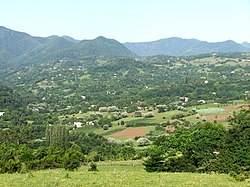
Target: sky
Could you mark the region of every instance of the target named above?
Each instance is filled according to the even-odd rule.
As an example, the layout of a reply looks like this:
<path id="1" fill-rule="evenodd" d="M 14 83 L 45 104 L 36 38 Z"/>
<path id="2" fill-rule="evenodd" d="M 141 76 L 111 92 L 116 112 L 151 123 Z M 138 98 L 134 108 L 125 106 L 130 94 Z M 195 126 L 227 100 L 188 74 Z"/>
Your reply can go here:
<path id="1" fill-rule="evenodd" d="M 250 43 L 250 0 L 0 0 L 0 25 L 14 30 L 28 33 L 34 36 L 40 36 L 44 37 L 52 35 L 68 35 L 80 40 L 85 39 L 92 39 L 101 36 L 115 39 L 121 42 L 141 42 L 158 40 L 158 39 L 171 37 L 192 38 L 212 42 L 216 42 L 228 40 L 233 40 L 239 43 L 246 41 Z"/>

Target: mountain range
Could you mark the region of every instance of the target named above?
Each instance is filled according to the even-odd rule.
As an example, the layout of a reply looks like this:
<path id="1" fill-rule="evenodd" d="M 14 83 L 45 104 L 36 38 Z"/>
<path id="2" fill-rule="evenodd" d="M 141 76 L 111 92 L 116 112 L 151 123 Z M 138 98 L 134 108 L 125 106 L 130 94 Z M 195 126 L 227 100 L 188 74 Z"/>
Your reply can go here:
<path id="1" fill-rule="evenodd" d="M 60 37 L 55 35 L 48 37 L 34 37 L 26 33 L 14 31 L 1 26 L 0 29 L 0 65 L 8 63 L 13 64 L 27 63 L 56 60 L 65 59 L 80 59 L 86 57 L 98 56 L 111 57 L 134 57 L 135 55 L 122 44 L 117 41 L 112 39 L 108 39 L 104 37 L 100 36 L 92 40 L 83 40 L 79 41 L 72 38 L 73 37 L 65 36 Z"/>
<path id="2" fill-rule="evenodd" d="M 220 42 L 211 43 L 194 39 L 185 39 L 174 37 L 151 42 L 131 43 L 125 43 L 123 44 L 113 39 L 108 39 L 102 36 L 100 36 L 92 40 L 77 40 L 69 36 L 63 36 L 61 37 L 54 35 L 47 37 L 35 37 L 23 32 L 16 31 L 0 26 L 0 66 L 7 64 L 34 63 L 35 62 L 47 61 L 65 59 L 81 59 L 87 57 L 129 57 L 142 56 L 165 55 L 175 56 L 192 55 L 214 52 L 220 52 L 224 53 L 233 52 L 250 52 L 250 43 L 245 42 L 241 44 L 235 42 L 231 40 Z"/>
<path id="3" fill-rule="evenodd" d="M 134 43 L 125 43 L 124 45 L 133 52 L 139 56 L 148 56 L 161 55 L 180 56 L 184 56 L 200 54 L 206 53 L 217 52 L 227 53 L 232 52 L 246 52 L 250 51 L 250 44 L 248 43 L 239 44 L 231 40 L 223 41 L 225 42 L 220 42 L 210 43 L 205 41 L 201 41 L 196 39 L 185 39 L 176 37 L 172 37 L 170 38 L 157 40 L 157 41 L 148 42 Z"/>

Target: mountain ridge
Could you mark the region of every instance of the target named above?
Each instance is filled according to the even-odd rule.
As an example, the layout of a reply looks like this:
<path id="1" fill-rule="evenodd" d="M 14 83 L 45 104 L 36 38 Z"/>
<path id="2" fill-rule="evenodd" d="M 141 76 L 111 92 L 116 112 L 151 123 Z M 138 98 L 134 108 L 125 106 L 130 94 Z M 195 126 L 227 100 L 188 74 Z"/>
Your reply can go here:
<path id="1" fill-rule="evenodd" d="M 64 36 L 60 37 L 56 35 L 54 35 L 47 37 L 35 37 L 23 32 L 20 32 L 5 28 L 6 27 L 0 26 L 0 65 L 3 66 L 6 64 L 24 64 L 36 62 L 40 62 L 44 60 L 49 61 L 54 60 L 65 59 L 79 59 L 87 57 L 95 56 L 116 57 L 134 57 L 135 55 L 122 44 L 117 41 L 113 39 L 109 39 L 102 36 L 96 38 L 92 40 L 83 40 L 79 41 L 69 36 Z"/>
<path id="2" fill-rule="evenodd" d="M 62 36 L 52 35 L 48 37 L 35 37 L 23 32 L 15 31 L 0 25 L 0 66 L 3 67 L 8 64 L 38 63 L 44 61 L 50 61 L 64 59 L 72 59 L 78 60 L 87 57 L 128 57 L 161 55 L 178 56 L 184 56 L 201 54 L 205 53 L 218 52 L 226 53 L 231 52 L 250 52 L 250 43 L 245 42 L 241 44 L 235 42 L 231 40 L 227 40 L 222 42 L 208 42 L 195 39 L 187 39 L 176 37 L 167 38 L 149 42 L 136 42 L 138 43 L 128 42 L 123 44 L 114 39 L 110 39 L 100 36 L 91 40 L 77 40 L 69 36 Z"/>
<path id="3" fill-rule="evenodd" d="M 125 46 L 133 52 L 139 56 L 147 56 L 162 55 L 179 56 L 183 56 L 194 55 L 213 52 L 225 52 L 223 53 L 232 52 L 246 52 L 250 51 L 246 47 L 231 40 L 227 40 L 222 42 L 212 42 L 202 41 L 195 39 L 185 39 L 177 37 L 169 37 L 171 38 L 160 39 L 155 41 L 147 42 L 139 42 L 135 43 L 131 42 L 124 43 Z"/>

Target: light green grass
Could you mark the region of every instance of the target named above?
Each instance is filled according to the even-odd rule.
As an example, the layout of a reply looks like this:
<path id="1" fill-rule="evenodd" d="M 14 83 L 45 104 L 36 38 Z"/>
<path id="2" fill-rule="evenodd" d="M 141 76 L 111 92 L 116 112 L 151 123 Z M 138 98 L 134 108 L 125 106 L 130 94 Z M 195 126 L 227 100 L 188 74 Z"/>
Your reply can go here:
<path id="1" fill-rule="evenodd" d="M 68 172 L 62 169 L 46 170 L 32 172 L 32 174 L 0 174 L 0 186 L 3 187 L 76 187 L 162 187 L 232 187 L 246 187 L 250 185 L 249 181 L 241 182 L 236 181 L 228 175 L 216 174 L 179 173 L 149 173 L 144 170 L 142 165 L 136 161 L 133 166 L 133 162 L 114 162 L 110 163 L 104 163 L 98 164 L 99 172 L 88 172 L 88 166 L 84 166 L 75 172 Z M 68 179 L 66 176 L 68 173 Z"/>
<path id="2" fill-rule="evenodd" d="M 206 108 L 208 109 L 203 109 L 197 110 L 198 113 L 205 114 L 217 114 L 221 113 L 225 111 L 225 109 L 221 108 Z"/>
<path id="3" fill-rule="evenodd" d="M 118 132 L 116 131 L 121 131 L 127 127 L 123 126 L 120 125 L 118 126 L 119 125 L 115 125 L 111 127 L 107 130 L 103 130 L 103 128 L 96 129 L 94 132 L 94 133 L 99 134 L 101 134 L 114 131 Z"/>

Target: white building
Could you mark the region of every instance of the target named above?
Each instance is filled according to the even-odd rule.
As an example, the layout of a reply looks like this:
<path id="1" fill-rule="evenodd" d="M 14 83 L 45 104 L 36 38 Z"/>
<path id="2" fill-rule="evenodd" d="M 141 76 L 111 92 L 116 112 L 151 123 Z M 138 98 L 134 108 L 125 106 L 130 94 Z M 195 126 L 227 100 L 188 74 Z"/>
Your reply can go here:
<path id="1" fill-rule="evenodd" d="M 78 128 L 82 127 L 82 123 L 80 122 L 74 122 L 74 126 L 77 128 Z"/>

